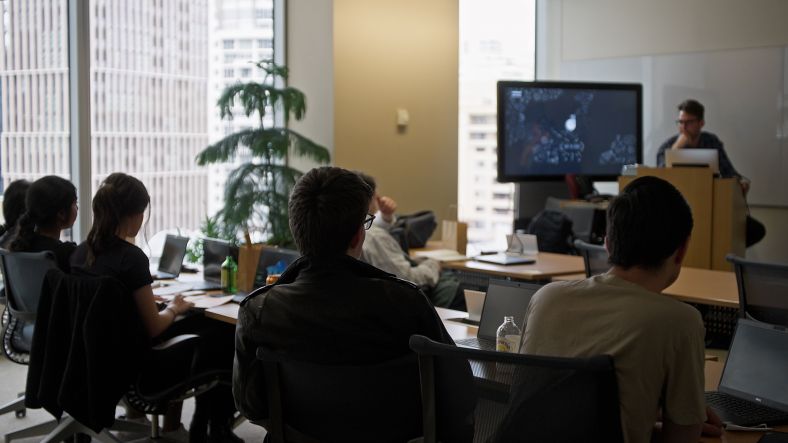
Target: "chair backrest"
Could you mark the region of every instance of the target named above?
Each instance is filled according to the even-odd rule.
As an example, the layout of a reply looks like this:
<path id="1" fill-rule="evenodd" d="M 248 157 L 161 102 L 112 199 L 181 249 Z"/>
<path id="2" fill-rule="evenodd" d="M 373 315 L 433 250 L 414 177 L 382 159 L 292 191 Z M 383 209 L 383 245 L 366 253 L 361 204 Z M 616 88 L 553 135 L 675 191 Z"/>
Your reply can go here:
<path id="1" fill-rule="evenodd" d="M 596 245 L 587 243 L 578 239 L 573 242 L 575 247 L 583 258 L 586 276 L 589 277 L 607 272 L 610 268 L 608 261 L 609 254 L 603 245 Z"/>
<path id="2" fill-rule="evenodd" d="M 54 254 L 50 251 L 32 253 L 22 252 L 10 252 L 0 248 L 0 268 L 3 274 L 8 308 L 14 318 L 26 321 L 34 321 L 45 276 L 49 270 L 58 267 Z"/>
<path id="3" fill-rule="evenodd" d="M 725 258 L 734 265 L 739 293 L 739 314 L 741 318 L 750 318 L 755 320 L 778 325 L 788 326 L 788 265 L 782 264 L 755 262 L 730 254 Z"/>
<path id="4" fill-rule="evenodd" d="M 621 427 L 617 384 L 612 357 L 603 355 L 587 358 L 566 358 L 525 355 L 472 349 L 441 344 L 419 335 L 410 338 L 410 346 L 419 356 L 424 412 L 424 443 L 436 442 L 434 418 L 436 414 L 435 407 L 441 403 L 436 396 L 433 368 L 444 359 L 461 358 L 469 360 L 477 381 L 477 390 L 482 400 L 477 404 L 475 441 L 507 442 L 512 441 L 546 441 L 623 442 L 623 436 Z"/>
<path id="5" fill-rule="evenodd" d="M 327 365 L 294 360 L 285 355 L 260 347 L 257 351 L 257 358 L 262 361 L 265 373 L 267 395 L 269 407 L 269 421 L 268 430 L 274 442 L 293 442 L 340 441 L 351 442 L 382 441 L 403 442 L 419 436 L 421 432 L 421 416 L 418 369 L 415 355 L 411 354 L 392 360 L 372 365 Z"/>

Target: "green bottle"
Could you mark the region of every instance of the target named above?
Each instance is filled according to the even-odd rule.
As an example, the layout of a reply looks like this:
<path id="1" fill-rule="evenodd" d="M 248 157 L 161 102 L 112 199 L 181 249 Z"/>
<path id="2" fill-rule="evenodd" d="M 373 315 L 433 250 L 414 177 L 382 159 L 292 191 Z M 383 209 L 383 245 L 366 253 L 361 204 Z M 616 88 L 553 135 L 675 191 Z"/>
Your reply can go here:
<path id="1" fill-rule="evenodd" d="M 230 294 L 235 294 L 237 291 L 237 273 L 238 269 L 237 265 L 231 256 L 227 256 L 225 261 L 221 264 L 221 284 L 223 292 Z"/>

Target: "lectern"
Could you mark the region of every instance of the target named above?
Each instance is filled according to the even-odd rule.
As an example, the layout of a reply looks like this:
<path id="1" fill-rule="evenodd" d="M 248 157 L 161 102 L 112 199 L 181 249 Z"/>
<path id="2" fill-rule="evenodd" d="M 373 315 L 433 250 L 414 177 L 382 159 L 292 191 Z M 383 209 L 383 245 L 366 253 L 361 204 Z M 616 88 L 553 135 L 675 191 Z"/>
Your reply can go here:
<path id="1" fill-rule="evenodd" d="M 639 176 L 656 176 L 673 184 L 683 195 L 692 209 L 694 226 L 684 266 L 699 268 L 732 271 L 730 263 L 726 262 L 725 257 L 729 252 L 744 257 L 745 249 L 746 215 L 746 205 L 742 191 L 736 178 L 715 178 L 711 169 L 690 167 L 672 168 L 650 168 L 640 166 L 635 176 L 619 176 L 619 190 Z"/>

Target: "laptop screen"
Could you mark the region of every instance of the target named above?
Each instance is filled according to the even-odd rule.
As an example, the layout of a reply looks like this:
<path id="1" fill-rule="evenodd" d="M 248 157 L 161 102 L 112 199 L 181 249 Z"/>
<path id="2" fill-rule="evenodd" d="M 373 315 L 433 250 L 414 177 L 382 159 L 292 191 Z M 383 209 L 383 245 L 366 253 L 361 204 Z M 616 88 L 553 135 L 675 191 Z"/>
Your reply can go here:
<path id="1" fill-rule="evenodd" d="M 187 237 L 183 237 L 172 235 L 167 235 L 165 241 L 162 253 L 159 262 L 159 271 L 177 276 L 180 272 L 189 239 Z"/>
<path id="2" fill-rule="evenodd" d="M 531 298 L 536 291 L 540 289 L 541 285 L 512 281 L 491 279 L 486 294 L 477 337 L 481 339 L 495 340 L 498 327 L 503 323 L 505 316 L 513 316 L 515 322 L 522 332 L 525 314 Z"/>
<path id="3" fill-rule="evenodd" d="M 260 287 L 264 286 L 267 277 L 269 273 L 269 269 L 276 269 L 276 273 L 281 273 L 293 262 L 300 257 L 299 251 L 281 248 L 274 248 L 264 247 L 261 252 L 255 277 L 255 286 Z"/>
<path id="4" fill-rule="evenodd" d="M 207 238 L 203 240 L 203 278 L 208 281 L 213 281 L 218 282 L 221 278 L 221 265 L 229 254 L 238 263 L 238 247 L 232 245 L 227 241 Z"/>
<path id="5" fill-rule="evenodd" d="M 788 384 L 785 379 L 788 372 L 788 332 L 786 328 L 739 318 L 738 323 L 719 386 L 719 391 L 780 410 L 788 411 Z"/>

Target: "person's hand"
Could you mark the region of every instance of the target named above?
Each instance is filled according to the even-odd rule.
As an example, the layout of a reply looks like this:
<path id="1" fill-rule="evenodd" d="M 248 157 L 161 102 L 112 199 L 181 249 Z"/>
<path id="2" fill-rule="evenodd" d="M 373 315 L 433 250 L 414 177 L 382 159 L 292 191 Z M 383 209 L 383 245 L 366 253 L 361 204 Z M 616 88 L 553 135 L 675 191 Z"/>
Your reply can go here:
<path id="1" fill-rule="evenodd" d="M 707 405 L 706 410 L 707 419 L 703 424 L 702 431 L 702 435 L 715 437 L 721 435 L 722 433 L 723 424 L 719 416 L 715 413 L 713 409 L 708 406 Z"/>
<path id="2" fill-rule="evenodd" d="M 384 221 L 388 223 L 393 222 L 394 214 L 397 208 L 397 204 L 395 200 L 387 196 L 378 196 L 378 206 Z"/>
<path id="3" fill-rule="evenodd" d="M 180 294 L 176 295 L 168 306 L 168 309 L 172 310 L 174 314 L 179 315 L 186 313 L 190 309 L 194 307 L 194 303 L 185 300 L 183 295 Z"/>
<path id="4" fill-rule="evenodd" d="M 746 197 L 750 189 L 750 182 L 749 180 L 744 178 L 740 178 L 739 180 L 739 184 L 745 197 Z"/>
<path id="5" fill-rule="evenodd" d="M 685 134 L 684 133 L 680 133 L 671 148 L 674 149 L 682 149 L 689 145 L 690 141 L 689 137 Z"/>

